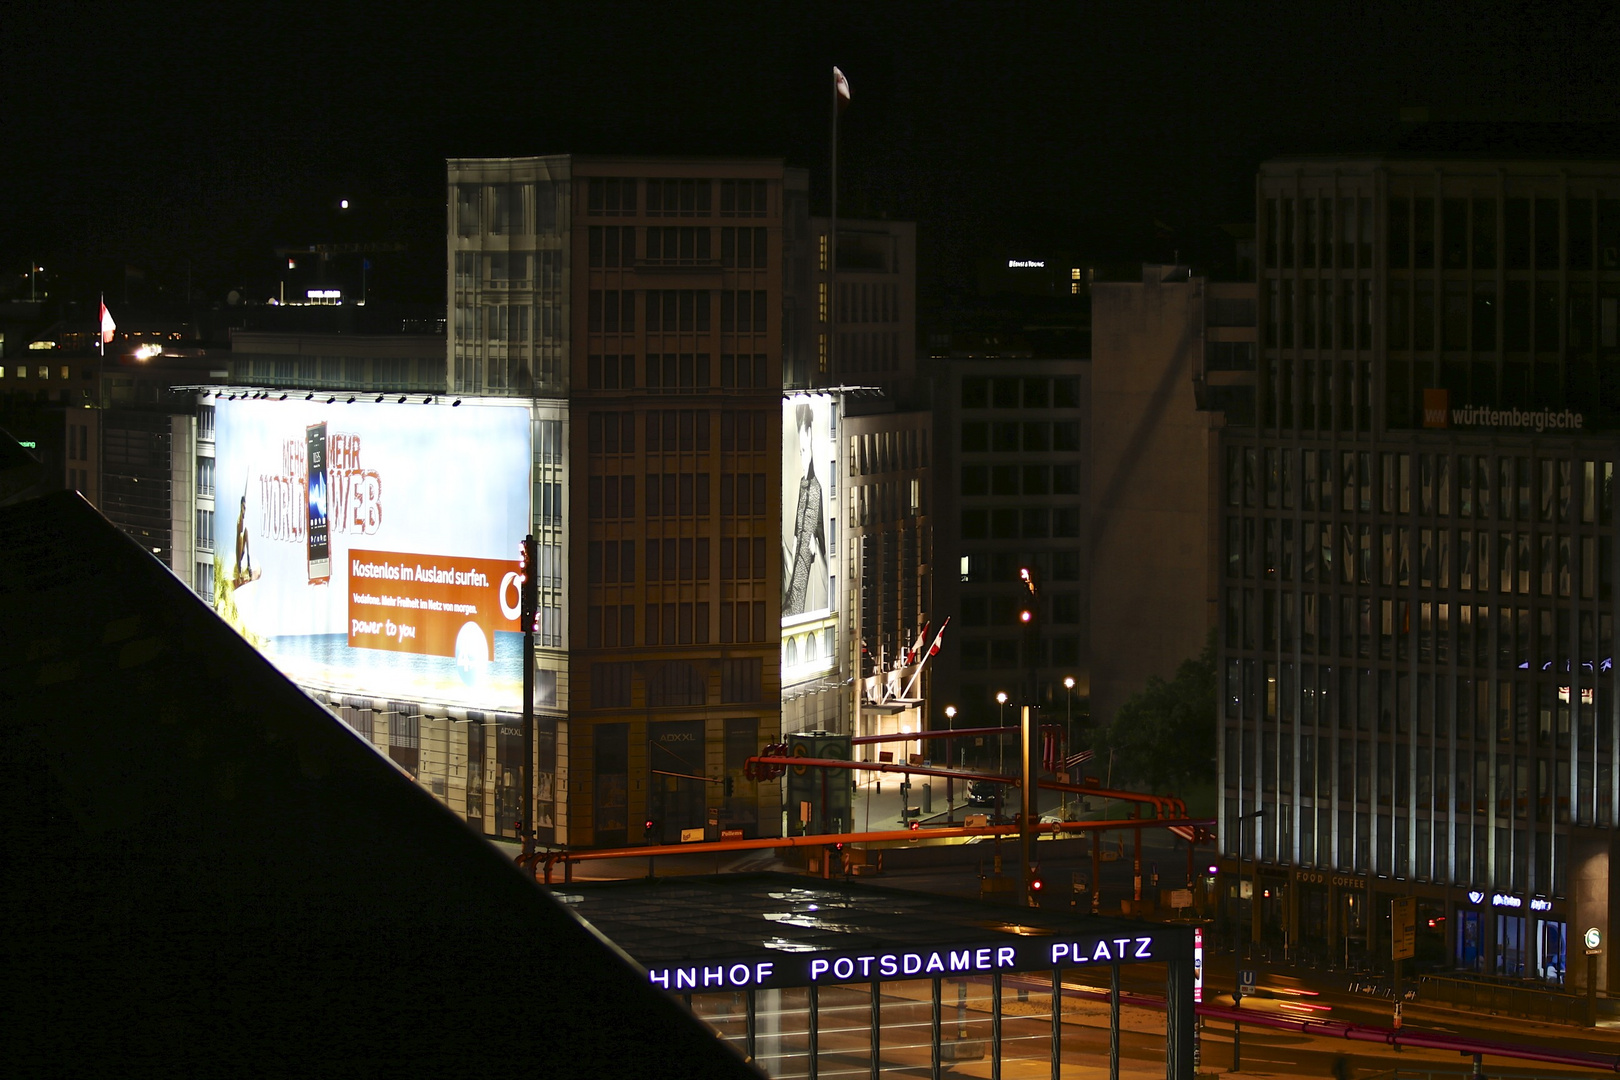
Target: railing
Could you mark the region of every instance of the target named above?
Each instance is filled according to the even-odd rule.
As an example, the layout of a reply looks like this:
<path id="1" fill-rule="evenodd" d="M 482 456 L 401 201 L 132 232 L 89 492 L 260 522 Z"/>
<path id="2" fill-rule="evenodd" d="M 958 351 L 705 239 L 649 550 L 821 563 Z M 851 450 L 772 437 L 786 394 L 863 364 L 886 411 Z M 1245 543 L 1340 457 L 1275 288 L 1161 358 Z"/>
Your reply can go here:
<path id="1" fill-rule="evenodd" d="M 1497 1014 L 1540 1019 L 1556 1022 L 1582 1024 L 1586 1021 L 1587 1010 L 1585 998 L 1550 987 L 1431 976 L 1424 976 L 1419 979 L 1423 1001 Z"/>
<path id="2" fill-rule="evenodd" d="M 1356 1080 L 1471 1080 L 1476 1075 L 1471 1069 L 1461 1070 L 1449 1070 L 1399 1067 L 1394 1069 L 1361 1076 Z M 1568 1074 L 1557 1075 L 1517 1070 L 1505 1069 L 1492 1065 L 1487 1074 L 1491 1080 L 1569 1080 Z"/>

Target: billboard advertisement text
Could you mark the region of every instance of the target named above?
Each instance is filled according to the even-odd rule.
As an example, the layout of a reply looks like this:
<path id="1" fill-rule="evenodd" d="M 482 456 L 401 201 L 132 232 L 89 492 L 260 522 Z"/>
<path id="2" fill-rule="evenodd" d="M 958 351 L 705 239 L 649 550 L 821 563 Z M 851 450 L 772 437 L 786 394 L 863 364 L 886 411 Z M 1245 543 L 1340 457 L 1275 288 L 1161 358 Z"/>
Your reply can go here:
<path id="1" fill-rule="evenodd" d="M 221 525 L 235 518 L 234 534 L 221 527 L 214 600 L 219 612 L 294 680 L 334 690 L 486 708 L 517 708 L 521 699 L 521 636 L 518 625 L 517 544 L 528 530 L 529 418 L 526 407 L 467 404 L 452 410 L 388 405 L 225 400 L 216 405 L 216 504 Z"/>

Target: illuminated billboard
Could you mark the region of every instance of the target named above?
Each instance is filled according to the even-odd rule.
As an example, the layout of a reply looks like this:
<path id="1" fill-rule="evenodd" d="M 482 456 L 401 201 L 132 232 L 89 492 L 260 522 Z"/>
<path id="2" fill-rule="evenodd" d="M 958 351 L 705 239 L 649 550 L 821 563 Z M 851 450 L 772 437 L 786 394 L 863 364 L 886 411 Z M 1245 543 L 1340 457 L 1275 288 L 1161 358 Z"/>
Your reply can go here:
<path id="1" fill-rule="evenodd" d="M 530 421 L 526 406 L 465 404 L 455 408 L 369 404 L 221 400 L 217 412 L 215 607 L 221 614 L 295 681 L 332 690 L 490 709 L 520 708 L 522 676 L 517 577 L 520 539 L 529 531 Z"/>
<path id="2" fill-rule="evenodd" d="M 834 400 L 827 395 L 793 395 L 784 401 L 782 506 L 782 672 L 784 684 L 792 684 L 831 670 L 835 665 L 837 643 L 835 581 L 831 569 L 835 553 L 836 467 Z"/>

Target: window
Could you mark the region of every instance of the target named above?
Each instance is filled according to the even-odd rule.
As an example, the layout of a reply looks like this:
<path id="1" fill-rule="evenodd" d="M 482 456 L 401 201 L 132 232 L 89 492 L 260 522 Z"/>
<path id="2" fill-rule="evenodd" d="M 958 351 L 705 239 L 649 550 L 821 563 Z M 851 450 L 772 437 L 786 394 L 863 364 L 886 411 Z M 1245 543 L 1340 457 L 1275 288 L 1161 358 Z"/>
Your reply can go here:
<path id="1" fill-rule="evenodd" d="M 210 495 L 214 494 L 215 458 L 197 458 L 197 495 Z"/>
<path id="2" fill-rule="evenodd" d="M 761 687 L 762 661 L 757 658 L 722 660 L 721 703 L 734 703 L 754 702 L 762 700 Z"/>
<path id="3" fill-rule="evenodd" d="M 465 183 L 457 185 L 456 219 L 457 223 L 457 235 L 462 236 L 476 236 L 480 231 L 479 211 L 482 185 Z"/>
<path id="4" fill-rule="evenodd" d="M 636 229 L 632 226 L 590 226 L 588 237 L 588 263 L 591 268 L 607 268 L 634 267 L 636 260 Z"/>
<path id="5" fill-rule="evenodd" d="M 711 262 L 712 234 L 710 228 L 687 226 L 651 226 L 646 229 L 646 261 L 651 264 L 676 265 L 691 265 Z"/>
<path id="6" fill-rule="evenodd" d="M 764 333 L 768 331 L 768 295 L 766 291 L 726 290 L 721 292 L 721 332 Z"/>
<path id="7" fill-rule="evenodd" d="M 711 213 L 712 183 L 706 179 L 649 179 L 647 183 L 646 212 L 653 216 L 706 216 Z"/>
<path id="8" fill-rule="evenodd" d="M 650 290 L 647 294 L 646 330 L 656 333 L 692 332 L 708 332 L 711 327 L 711 293 L 707 290 Z"/>
<path id="9" fill-rule="evenodd" d="M 767 230 L 762 227 L 726 227 L 721 230 L 721 264 L 726 268 L 757 269 L 767 269 Z"/>
<path id="10" fill-rule="evenodd" d="M 766 180 L 722 180 L 721 184 L 720 201 L 720 213 L 722 217 L 767 216 L 767 197 Z"/>
<path id="11" fill-rule="evenodd" d="M 638 180 L 632 178 L 598 177 L 590 179 L 587 198 L 587 212 L 592 215 L 606 214 L 631 216 L 636 213 L 636 192 Z"/>
<path id="12" fill-rule="evenodd" d="M 631 389 L 635 387 L 635 358 L 634 354 L 618 355 L 593 355 L 588 356 L 587 371 L 587 386 L 591 389 Z"/>
<path id="13" fill-rule="evenodd" d="M 588 296 L 588 330 L 594 333 L 608 333 L 631 332 L 635 331 L 635 292 L 628 290 L 591 290 Z M 504 340 L 504 334 L 499 339 L 492 332 L 491 339 Z M 649 304 L 649 323 L 652 310 Z"/>
<path id="14" fill-rule="evenodd" d="M 630 705 L 630 691 L 632 663 L 596 663 L 591 665 L 591 687 L 592 705 L 597 708 L 626 707 Z"/>
<path id="15" fill-rule="evenodd" d="M 646 366 L 647 385 L 654 388 L 679 389 L 708 389 L 710 385 L 710 358 L 708 354 L 670 353 L 666 354 L 648 354 Z"/>
<path id="16" fill-rule="evenodd" d="M 199 551 L 212 551 L 214 546 L 214 512 L 210 510 L 197 510 L 196 515 L 196 546 Z"/>
<path id="17" fill-rule="evenodd" d="M 720 385 L 722 389 L 743 388 L 764 388 L 768 387 L 767 374 L 767 354 L 722 354 L 720 365 Z"/>
<path id="18" fill-rule="evenodd" d="M 982 452 L 988 450 L 988 425 L 983 422 L 969 422 L 961 424 L 961 449 L 965 452 Z"/>

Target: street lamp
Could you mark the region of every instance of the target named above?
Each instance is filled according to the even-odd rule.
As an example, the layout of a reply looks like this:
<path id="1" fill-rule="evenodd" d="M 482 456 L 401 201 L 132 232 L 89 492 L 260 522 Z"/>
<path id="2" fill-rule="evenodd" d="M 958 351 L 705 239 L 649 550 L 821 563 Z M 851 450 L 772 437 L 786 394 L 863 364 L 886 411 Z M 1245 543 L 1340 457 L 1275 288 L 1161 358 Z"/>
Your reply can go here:
<path id="1" fill-rule="evenodd" d="M 1069 756 L 1075 753 L 1072 721 L 1072 700 L 1075 681 L 1074 676 L 1066 676 L 1063 681 L 1067 694 L 1066 723 L 1066 736 Z M 1064 794 L 1064 809 L 1067 811 L 1068 795 Z M 1074 782 L 1074 777 L 1069 777 L 1070 783 Z M 1065 772 L 1067 775 L 1067 762 L 1065 762 Z"/>
<path id="2" fill-rule="evenodd" d="M 1004 749 L 1005 735 L 1004 731 L 998 733 L 998 773 L 1005 776 L 1004 761 Z M 1008 700 L 1008 695 L 1005 691 L 997 692 L 996 699 L 1000 707 L 1000 727 L 1005 728 L 1005 706 Z"/>
<path id="3" fill-rule="evenodd" d="M 954 778 L 947 775 L 947 822 L 954 821 Z M 944 711 L 947 721 L 947 730 L 954 730 L 954 720 L 957 710 L 953 705 L 947 705 Z M 947 739 L 945 758 L 947 769 L 949 762 L 949 752 L 951 740 Z"/>

